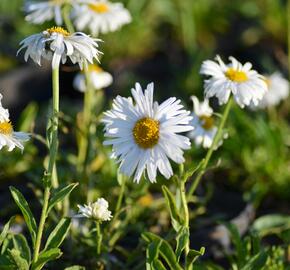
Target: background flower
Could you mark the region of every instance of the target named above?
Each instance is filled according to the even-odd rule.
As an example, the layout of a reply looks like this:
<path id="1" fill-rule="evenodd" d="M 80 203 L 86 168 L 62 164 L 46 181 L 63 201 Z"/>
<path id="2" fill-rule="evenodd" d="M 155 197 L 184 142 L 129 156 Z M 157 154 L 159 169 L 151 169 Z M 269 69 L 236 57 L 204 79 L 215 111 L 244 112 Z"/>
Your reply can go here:
<path id="1" fill-rule="evenodd" d="M 217 63 L 210 60 L 204 61 L 201 66 L 200 73 L 211 77 L 204 81 L 205 95 L 207 99 L 214 96 L 218 98 L 220 105 L 227 103 L 231 94 L 233 95 L 234 99 L 241 108 L 252 105 L 257 106 L 259 101 L 262 99 L 267 90 L 267 86 L 262 75 L 258 74 L 255 70 L 252 70 L 252 64 L 248 62 L 243 65 L 233 57 L 228 57 L 231 63 L 226 65 L 219 56 L 216 57 Z"/>

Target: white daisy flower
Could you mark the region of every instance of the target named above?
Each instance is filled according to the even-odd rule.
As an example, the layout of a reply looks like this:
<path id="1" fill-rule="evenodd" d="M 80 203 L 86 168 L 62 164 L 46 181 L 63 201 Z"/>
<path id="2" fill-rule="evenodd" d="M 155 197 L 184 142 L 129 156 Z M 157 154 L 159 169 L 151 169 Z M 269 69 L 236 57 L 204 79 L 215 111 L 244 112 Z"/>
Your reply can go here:
<path id="1" fill-rule="evenodd" d="M 94 65 L 88 65 L 88 74 L 90 82 L 93 88 L 96 90 L 102 89 L 107 87 L 112 84 L 113 80 L 113 78 L 111 74 L 105 71 L 97 65 L 93 64 Z M 85 92 L 87 90 L 85 74 L 82 71 L 75 76 L 73 83 L 74 88 L 81 92 Z"/>
<path id="2" fill-rule="evenodd" d="M 36 63 L 40 65 L 43 57 L 48 60 L 52 60 L 52 69 L 57 68 L 62 61 L 63 65 L 67 60 L 68 57 L 73 64 L 78 63 L 81 69 L 82 69 L 84 65 L 87 65 L 87 62 L 93 63 L 94 58 L 99 61 L 98 57 L 101 52 L 97 48 L 99 39 L 95 39 L 81 32 L 77 32 L 72 34 L 60 27 L 52 27 L 40 33 L 32 35 L 26 38 L 20 42 L 21 48 L 18 50 L 17 55 L 22 49 L 26 49 L 24 56 L 25 61 L 27 61 L 29 57 Z"/>
<path id="3" fill-rule="evenodd" d="M 134 175 L 134 181 L 139 182 L 144 171 L 146 171 L 149 179 L 152 183 L 156 181 L 157 169 L 167 179 L 171 177 L 173 173 L 169 160 L 170 159 L 179 164 L 184 163 L 183 150 L 190 148 L 190 141 L 187 137 L 177 134 L 189 131 L 193 129 L 189 124 L 191 119 L 190 112 L 185 110 L 181 102 L 174 97 L 168 99 L 159 105 L 158 103 L 153 101 L 154 83 L 148 85 L 144 93 L 139 83 L 136 83 L 135 88 L 131 90 L 133 98 L 126 98 L 118 96 L 113 102 L 112 109 L 106 112 L 103 121 L 105 124 L 105 134 L 109 139 L 104 142 L 105 145 L 113 145 L 113 151 L 112 157 L 117 159 L 120 164 L 120 172 L 128 176 Z"/>
<path id="4" fill-rule="evenodd" d="M 107 201 L 103 198 L 99 198 L 96 202 L 92 203 L 90 203 L 87 205 L 85 204 L 84 206 L 78 205 L 79 210 L 79 214 L 74 217 L 82 217 L 91 218 L 97 221 L 103 222 L 101 221 L 107 221 L 111 220 L 112 216 L 110 211 L 108 209 L 109 206 Z"/>
<path id="5" fill-rule="evenodd" d="M 193 118 L 191 122 L 191 124 L 194 128 L 193 130 L 188 133 L 188 137 L 194 140 L 196 145 L 202 145 L 202 147 L 206 148 L 210 148 L 213 142 L 215 136 L 217 132 L 217 128 L 214 124 L 213 111 L 214 110 L 210 107 L 208 99 L 206 99 L 202 102 L 199 102 L 198 98 L 194 96 L 191 97 L 191 98 L 193 102 L 193 112 L 192 114 Z"/>
<path id="6" fill-rule="evenodd" d="M 131 16 L 128 10 L 124 7 L 122 3 L 112 3 L 106 0 L 99 0 L 95 1 L 91 0 L 92 1 L 87 1 L 87 3 L 80 6 L 76 6 L 73 13 L 74 21 L 76 28 L 81 31 L 88 28 L 93 36 L 97 36 L 101 33 L 103 34 L 116 31 L 124 25 L 130 23 L 132 20 Z"/>
<path id="7" fill-rule="evenodd" d="M 35 1 L 26 1 L 24 7 L 25 12 L 29 14 L 25 17 L 25 20 L 31 23 L 36 24 L 42 24 L 47 21 L 54 19 L 56 24 L 61 26 L 63 22 L 62 17 L 61 10 L 64 4 L 68 3 L 70 1 L 66 0 L 50 0 L 48 1 L 37 2 Z"/>
<path id="8" fill-rule="evenodd" d="M 267 86 L 263 76 L 259 74 L 254 70 L 252 70 L 252 64 L 248 62 L 243 65 L 233 57 L 228 57 L 231 63 L 227 65 L 223 62 L 219 56 L 216 56 L 217 63 L 208 59 L 202 63 L 200 73 L 211 77 L 205 81 L 205 95 L 207 99 L 214 96 L 218 98 L 220 105 L 227 103 L 228 99 L 232 93 L 236 102 L 241 108 L 251 105 L 257 106 L 259 102 L 267 91 Z"/>
<path id="9" fill-rule="evenodd" d="M 3 96 L 0 93 L 0 151 L 4 146 L 8 146 L 8 151 L 11 151 L 16 147 L 20 148 L 23 152 L 24 147 L 22 143 L 30 139 L 29 134 L 22 132 L 14 132 L 12 124 L 9 118 L 9 114 L 8 110 L 3 108 L 2 105 L 1 101 Z"/>
<path id="10" fill-rule="evenodd" d="M 276 72 L 269 76 L 265 76 L 265 80 L 267 84 L 268 88 L 268 90 L 259 104 L 258 107 L 263 108 L 275 106 L 279 104 L 282 100 L 286 99 L 289 95 L 289 81 L 284 78 L 279 72 Z"/>

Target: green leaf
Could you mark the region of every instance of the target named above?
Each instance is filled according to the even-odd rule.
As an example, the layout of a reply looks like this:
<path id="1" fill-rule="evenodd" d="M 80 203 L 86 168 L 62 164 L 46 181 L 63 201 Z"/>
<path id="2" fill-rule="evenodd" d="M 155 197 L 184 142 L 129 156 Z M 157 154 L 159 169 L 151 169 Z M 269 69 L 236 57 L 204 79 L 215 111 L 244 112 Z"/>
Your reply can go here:
<path id="1" fill-rule="evenodd" d="M 36 235 L 37 231 L 37 226 L 35 220 L 28 204 L 26 200 L 20 192 L 15 188 L 11 186 L 10 189 L 10 191 L 15 202 L 18 206 L 20 209 L 22 213 L 30 233 L 33 244 L 35 244 Z"/>
<path id="2" fill-rule="evenodd" d="M 226 226 L 230 233 L 231 237 L 231 239 L 237 251 L 237 254 L 238 264 L 240 268 L 245 263 L 247 254 L 246 245 L 244 245 L 241 238 L 236 226 L 232 223 L 230 223 L 224 222 L 226 223 L 222 223 Z"/>
<path id="3" fill-rule="evenodd" d="M 167 241 L 156 235 L 152 233 L 148 232 L 142 234 L 142 238 L 148 243 L 150 243 L 154 241 L 161 241 L 161 245 L 159 249 L 160 254 L 166 262 L 170 268 L 170 269 L 175 270 L 182 270 L 182 268 L 177 262 L 175 254 L 173 250 Z"/>
<path id="4" fill-rule="evenodd" d="M 191 249 L 188 254 L 187 257 L 187 267 L 188 267 L 194 263 L 200 256 L 203 256 L 205 252 L 205 248 L 201 246 L 200 251 L 198 251 Z"/>
<path id="5" fill-rule="evenodd" d="M 159 252 L 160 247 L 163 241 L 155 240 L 149 244 L 146 253 L 146 269 L 151 270 L 151 269 L 154 270 L 153 265 L 152 265 L 154 260 L 158 258 Z"/>
<path id="6" fill-rule="evenodd" d="M 27 261 L 22 257 L 19 250 L 13 249 L 12 250 L 8 250 L 9 255 L 11 260 L 13 260 L 17 267 L 17 270 L 29 270 L 29 265 Z"/>
<path id="7" fill-rule="evenodd" d="M 195 172 L 199 170 L 199 169 L 202 165 L 204 163 L 204 159 L 202 160 L 201 160 L 197 166 L 194 166 L 190 168 L 184 173 L 182 181 L 186 182 Z"/>
<path id="8" fill-rule="evenodd" d="M 189 229 L 185 227 L 183 227 L 179 232 L 176 238 L 177 244 L 175 253 L 177 258 L 177 261 L 179 261 L 180 257 L 182 252 L 186 246 L 189 240 Z"/>
<path id="9" fill-rule="evenodd" d="M 48 238 L 45 246 L 44 250 L 48 250 L 50 249 L 59 247 L 65 238 L 70 228 L 71 222 L 72 221 L 68 218 L 62 218 L 58 224 L 51 233 Z"/>
<path id="10" fill-rule="evenodd" d="M 260 217 L 255 220 L 252 226 L 253 230 L 259 234 L 261 236 L 263 236 L 274 233 L 281 232 L 290 228 L 290 216 L 275 214 L 271 214 L 269 215 L 265 215 Z"/>
<path id="11" fill-rule="evenodd" d="M 72 192 L 74 188 L 79 184 L 77 183 L 73 183 L 71 184 L 70 184 L 58 191 L 54 194 L 52 196 L 49 202 L 48 209 L 48 214 L 56 204 L 61 201 Z"/>
<path id="12" fill-rule="evenodd" d="M 77 265 L 69 267 L 68 267 L 63 270 L 85 270 L 85 267 Z"/>
<path id="13" fill-rule="evenodd" d="M 268 256 L 266 252 L 262 251 L 250 259 L 247 263 L 241 270 L 258 270 L 265 266 L 267 259 Z"/>
<path id="14" fill-rule="evenodd" d="M 15 270 L 16 266 L 10 258 L 4 255 L 0 255 L 0 269 L 3 270 Z"/>
<path id="15" fill-rule="evenodd" d="M 54 248 L 49 250 L 41 252 L 39 255 L 37 262 L 32 264 L 31 270 L 38 270 L 42 269 L 43 266 L 48 262 L 56 259 L 60 257 L 62 254 L 61 250 L 58 248 Z"/>
<path id="16" fill-rule="evenodd" d="M 33 102 L 31 102 L 22 112 L 18 120 L 17 130 L 20 130 L 25 132 L 29 132 L 32 123 L 34 122 L 37 115 L 38 107 L 37 103 Z"/>
<path id="17" fill-rule="evenodd" d="M 169 209 L 170 214 L 173 228 L 178 232 L 183 223 L 183 221 L 181 217 L 178 212 L 177 206 L 176 205 L 174 196 L 169 190 L 166 186 L 163 185 L 162 188 L 163 193 L 166 200 L 167 205 Z"/>
<path id="18" fill-rule="evenodd" d="M 155 259 L 152 264 L 153 268 L 153 270 L 166 270 L 166 268 L 160 260 L 156 259 Z"/>
<path id="19" fill-rule="evenodd" d="M 14 216 L 10 218 L 8 222 L 4 225 L 3 229 L 0 235 L 0 247 L 5 239 L 10 227 L 10 224 L 14 221 L 15 217 L 16 216 Z"/>
<path id="20" fill-rule="evenodd" d="M 15 249 L 20 251 L 21 256 L 29 263 L 30 263 L 31 259 L 31 254 L 30 249 L 27 242 L 26 238 L 21 234 L 16 234 L 18 235 L 13 235 L 13 244 Z"/>

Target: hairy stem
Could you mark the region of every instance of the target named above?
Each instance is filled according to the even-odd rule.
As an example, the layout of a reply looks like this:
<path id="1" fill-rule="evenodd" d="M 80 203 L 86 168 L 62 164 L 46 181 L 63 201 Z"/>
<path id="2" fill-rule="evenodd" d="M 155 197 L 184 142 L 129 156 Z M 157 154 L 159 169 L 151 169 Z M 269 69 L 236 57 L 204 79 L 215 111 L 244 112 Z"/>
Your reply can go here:
<path id="1" fill-rule="evenodd" d="M 33 263 L 37 262 L 39 254 L 42 237 L 45 223 L 47 216 L 47 212 L 50 194 L 51 182 L 52 182 L 53 170 L 54 170 L 58 147 L 58 125 L 59 103 L 59 68 L 52 69 L 52 77 L 53 99 L 53 103 L 51 123 L 51 130 L 47 133 L 49 133 L 49 161 L 45 179 L 44 182 L 45 189 L 44 190 L 44 197 L 43 202 L 42 211 L 39 224 L 34 248 Z"/>

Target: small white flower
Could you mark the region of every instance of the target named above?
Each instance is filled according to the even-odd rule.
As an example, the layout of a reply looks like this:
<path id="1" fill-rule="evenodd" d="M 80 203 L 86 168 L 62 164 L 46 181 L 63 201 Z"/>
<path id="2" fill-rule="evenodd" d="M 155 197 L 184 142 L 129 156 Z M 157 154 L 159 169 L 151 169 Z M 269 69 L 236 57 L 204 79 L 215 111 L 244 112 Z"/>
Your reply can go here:
<path id="1" fill-rule="evenodd" d="M 132 19 L 130 14 L 128 10 L 124 8 L 123 3 L 112 3 L 106 0 L 102 0 L 92 1 L 92 0 L 80 6 L 76 6 L 73 13 L 74 21 L 76 28 L 81 31 L 88 28 L 93 36 L 97 36 L 101 33 L 103 34 L 116 31 L 124 25 L 130 23 Z"/>
<path id="2" fill-rule="evenodd" d="M 26 1 L 24 7 L 25 12 L 29 14 L 24 18 L 29 22 L 35 24 L 42 24 L 47 21 L 54 19 L 56 24 L 61 26 L 63 22 L 62 17 L 61 10 L 64 4 L 65 4 L 69 1 L 66 0 L 50 0 L 46 1 L 39 2 L 33 1 Z"/>
<path id="3" fill-rule="evenodd" d="M 111 220 L 112 216 L 110 211 L 108 209 L 109 206 L 107 201 L 105 199 L 101 198 L 99 198 L 96 202 L 92 203 L 90 203 L 87 205 L 85 204 L 84 206 L 78 205 L 79 210 L 79 214 L 74 217 L 82 217 L 91 218 L 97 221 L 103 222 L 101 221 L 107 221 Z"/>
<path id="4" fill-rule="evenodd" d="M 214 96 L 218 98 L 220 105 L 227 103 L 228 99 L 232 93 L 236 102 L 242 108 L 251 105 L 257 106 L 259 102 L 267 91 L 267 86 L 263 76 L 259 74 L 254 70 L 252 70 L 252 64 L 248 62 L 243 65 L 233 57 L 228 57 L 231 63 L 227 65 L 223 62 L 219 56 L 216 57 L 217 62 L 207 60 L 202 63 L 200 73 L 211 77 L 205 81 L 205 97 L 209 98 Z"/>
<path id="5" fill-rule="evenodd" d="M 22 132 L 14 132 L 12 124 L 9 118 L 9 114 L 8 110 L 3 108 L 2 105 L 1 101 L 3 96 L 0 93 L 0 151 L 4 146 L 8 146 L 8 151 L 11 151 L 16 147 L 20 148 L 23 152 L 24 147 L 22 143 L 30 139 L 29 134 Z"/>
<path id="6" fill-rule="evenodd" d="M 278 72 L 276 72 L 269 76 L 265 76 L 265 80 L 268 86 L 268 90 L 259 104 L 258 107 L 262 108 L 275 106 L 279 104 L 280 102 L 281 101 L 287 98 L 289 94 L 289 82 Z"/>
<path id="7" fill-rule="evenodd" d="M 57 68 L 62 61 L 63 65 L 67 60 L 68 57 L 74 65 L 75 64 L 78 63 L 81 69 L 82 69 L 84 65 L 87 65 L 87 62 L 92 63 L 95 58 L 98 62 L 99 61 L 98 57 L 100 53 L 98 49 L 98 43 L 99 39 L 95 39 L 81 32 L 77 32 L 72 34 L 60 27 L 52 27 L 40 33 L 32 35 L 26 38 L 20 42 L 21 48 L 18 50 L 17 55 L 22 49 L 26 49 L 24 56 L 25 61 L 27 61 L 29 57 L 36 63 L 40 65 L 42 58 L 52 61 L 52 69 Z"/>
<path id="8" fill-rule="evenodd" d="M 193 112 L 192 114 L 193 118 L 191 122 L 192 125 L 194 129 L 188 133 L 188 137 L 192 139 L 194 139 L 196 145 L 201 145 L 205 148 L 210 148 L 212 144 L 217 131 L 217 127 L 214 124 L 213 111 L 209 104 L 208 98 L 207 100 L 206 98 L 203 102 L 199 102 L 198 98 L 194 96 L 191 97 L 191 98 L 193 102 Z"/>
<path id="9" fill-rule="evenodd" d="M 90 82 L 90 83 L 95 90 L 97 90 L 105 88 L 112 84 L 113 80 L 113 78 L 111 74 L 103 70 L 97 65 L 89 65 L 88 68 L 88 74 Z M 74 79 L 73 84 L 74 88 L 81 92 L 85 92 L 87 88 L 85 75 L 83 72 L 79 72 Z"/>
<path id="10" fill-rule="evenodd" d="M 148 85 L 144 93 L 143 92 L 140 84 L 136 83 L 135 88 L 131 90 L 133 98 L 126 98 L 118 96 L 113 102 L 112 109 L 106 112 L 103 121 L 105 124 L 105 134 L 109 139 L 104 142 L 105 145 L 113 145 L 113 151 L 112 157 L 117 159 L 120 164 L 120 172 L 128 176 L 134 175 L 134 181 L 139 182 L 144 171 L 147 171 L 148 178 L 152 182 L 156 181 L 157 170 L 168 179 L 173 175 L 173 172 L 169 160 L 170 159 L 179 164 L 184 163 L 183 150 L 190 148 L 190 141 L 187 137 L 177 134 L 192 130 L 192 126 L 188 125 L 191 119 L 190 112 L 185 110 L 181 102 L 174 97 L 168 99 L 159 105 L 158 103 L 153 101 L 154 83 Z"/>

